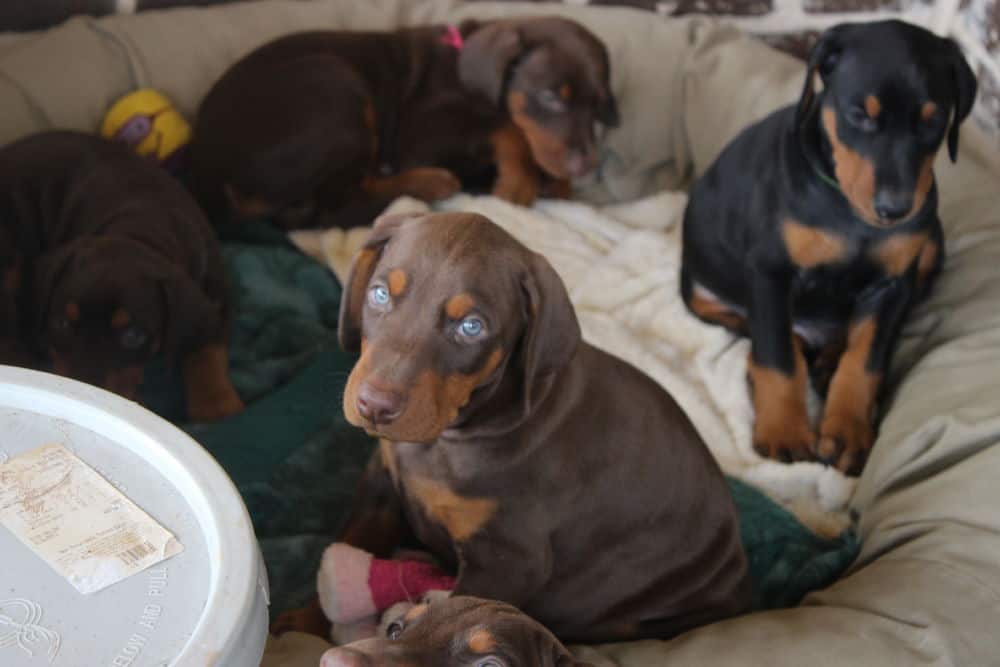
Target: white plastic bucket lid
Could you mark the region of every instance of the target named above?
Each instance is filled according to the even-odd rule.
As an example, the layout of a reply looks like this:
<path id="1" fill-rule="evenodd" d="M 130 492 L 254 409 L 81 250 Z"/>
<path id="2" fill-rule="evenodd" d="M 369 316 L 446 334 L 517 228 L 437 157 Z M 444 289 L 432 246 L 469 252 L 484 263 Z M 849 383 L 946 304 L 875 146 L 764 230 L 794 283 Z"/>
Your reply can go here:
<path id="1" fill-rule="evenodd" d="M 45 373 L 0 365 L 0 462 L 47 444 L 62 444 L 178 538 L 185 551 L 94 594 L 83 595 L 5 527 L 0 527 L 0 664 L 4 667 L 105 667 L 219 666 L 250 667 L 259 665 L 267 634 L 267 591 L 266 574 L 248 513 L 233 483 L 210 455 L 182 431 L 138 405 L 99 388 Z"/>

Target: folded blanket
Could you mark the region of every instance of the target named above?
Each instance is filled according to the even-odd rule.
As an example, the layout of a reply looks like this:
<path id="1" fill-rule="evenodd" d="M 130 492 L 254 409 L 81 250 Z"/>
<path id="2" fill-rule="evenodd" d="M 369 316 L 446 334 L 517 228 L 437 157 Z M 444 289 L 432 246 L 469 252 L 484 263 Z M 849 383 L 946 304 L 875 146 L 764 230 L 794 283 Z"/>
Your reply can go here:
<path id="1" fill-rule="evenodd" d="M 261 227 L 243 232 L 240 239 L 225 242 L 224 253 L 236 297 L 230 350 L 234 384 L 249 404 L 246 412 L 216 424 L 181 425 L 216 457 L 237 484 L 250 512 L 269 572 L 273 616 L 305 603 L 315 592 L 315 575 L 323 549 L 336 538 L 374 443 L 366 434 L 345 422 L 340 405 L 343 387 L 355 357 L 340 351 L 335 338 L 341 286 L 324 266 L 297 251 L 281 236 Z M 828 585 L 846 568 L 856 555 L 858 546 L 850 530 L 829 540 L 818 536 L 752 486 L 733 479 L 731 485 L 742 519 L 742 538 L 749 557 L 755 588 L 755 608 L 793 605 L 808 591 Z M 147 405 L 175 422 L 183 417 L 181 382 L 158 366 L 150 369 L 143 397 Z"/>

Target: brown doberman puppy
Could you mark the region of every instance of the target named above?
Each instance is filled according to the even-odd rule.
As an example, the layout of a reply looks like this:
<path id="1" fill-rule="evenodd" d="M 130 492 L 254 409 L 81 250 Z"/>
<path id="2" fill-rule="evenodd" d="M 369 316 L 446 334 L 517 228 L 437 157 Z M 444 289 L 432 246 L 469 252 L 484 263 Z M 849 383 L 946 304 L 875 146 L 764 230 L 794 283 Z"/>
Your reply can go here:
<path id="1" fill-rule="evenodd" d="M 565 19 L 544 17 L 416 28 L 387 33 L 317 31 L 290 35 L 262 46 L 232 66 L 207 94 L 198 113 L 190 154 L 195 189 L 213 221 L 271 216 L 284 227 L 366 225 L 393 199 L 404 194 L 431 201 L 447 197 L 461 189 L 489 191 L 514 203 L 530 204 L 544 188 L 555 197 L 569 194 L 568 178 L 584 175 L 597 165 L 596 125 L 617 126 L 618 112 L 609 85 L 609 61 L 604 45 L 584 27 Z"/>
<path id="2" fill-rule="evenodd" d="M 746 610 L 751 588 L 734 505 L 720 469 L 686 416 L 668 393 L 636 368 L 585 343 L 565 287 L 550 264 L 481 215 L 444 213 L 380 218 L 355 260 L 341 301 L 340 336 L 344 348 L 362 353 L 348 380 L 342 404 L 347 420 L 381 439 L 343 540 L 386 557 L 409 529 L 442 563 L 458 572 L 454 593 L 499 600 L 514 604 L 565 640 L 607 641 L 666 636 Z"/>
<path id="3" fill-rule="evenodd" d="M 322 658 L 320 667 L 377 667 L 399 665 L 426 667 L 465 665 L 472 667 L 588 667 L 588 663 L 577 661 L 557 638 L 540 624 L 508 604 L 464 596 L 454 596 L 431 604 L 421 604 L 401 610 L 397 618 L 382 621 L 387 626 L 387 635 L 354 643 L 327 651 Z"/>
<path id="4" fill-rule="evenodd" d="M 228 377 L 226 298 L 223 260 L 212 229 L 190 194 L 166 172 L 121 146 L 90 135 L 62 130 L 33 135 L 0 149 L 0 271 L 2 275 L 0 345 L 3 363 L 46 368 L 134 399 L 142 380 L 144 366 L 157 354 L 181 363 L 186 385 L 189 417 L 200 421 L 217 419 L 239 412 L 243 405 Z"/>

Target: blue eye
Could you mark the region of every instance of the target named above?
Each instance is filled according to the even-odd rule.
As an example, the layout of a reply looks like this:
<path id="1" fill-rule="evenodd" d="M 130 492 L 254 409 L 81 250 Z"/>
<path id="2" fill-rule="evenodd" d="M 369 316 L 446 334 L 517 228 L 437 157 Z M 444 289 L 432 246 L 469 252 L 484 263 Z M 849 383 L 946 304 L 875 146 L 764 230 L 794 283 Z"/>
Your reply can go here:
<path id="1" fill-rule="evenodd" d="M 468 317 L 462 321 L 459 328 L 462 335 L 470 338 L 474 338 L 480 336 L 484 329 L 484 325 L 481 319 L 477 317 Z"/>
<path id="2" fill-rule="evenodd" d="M 373 285 L 369 291 L 369 301 L 373 307 L 379 308 L 384 307 L 390 303 L 390 297 L 388 289 L 382 285 Z"/>
<path id="3" fill-rule="evenodd" d="M 145 344 L 148 338 L 147 334 L 143 330 L 136 326 L 130 326 L 124 330 L 120 336 L 120 343 L 125 349 L 132 350 L 137 350 Z"/>

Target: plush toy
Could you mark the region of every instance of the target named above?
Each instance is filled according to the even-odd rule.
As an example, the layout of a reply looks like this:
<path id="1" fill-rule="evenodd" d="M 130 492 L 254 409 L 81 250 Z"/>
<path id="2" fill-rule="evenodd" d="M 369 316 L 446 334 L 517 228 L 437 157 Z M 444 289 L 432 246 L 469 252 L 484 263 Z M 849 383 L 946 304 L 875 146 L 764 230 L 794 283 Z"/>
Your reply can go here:
<path id="1" fill-rule="evenodd" d="M 405 601 L 415 602 L 431 591 L 451 591 L 455 580 L 426 558 L 403 554 L 397 559 L 379 559 L 364 551 L 343 543 L 336 543 L 326 548 L 316 580 L 320 604 L 326 616 L 335 626 L 374 623 L 378 615 L 397 603 Z"/>
<path id="2" fill-rule="evenodd" d="M 185 150 L 192 136 L 192 128 L 180 113 L 164 95 L 153 89 L 140 89 L 126 95 L 115 102 L 105 116 L 100 131 L 101 136 L 124 143 L 140 155 L 149 157 L 171 171 L 178 170 Z"/>

